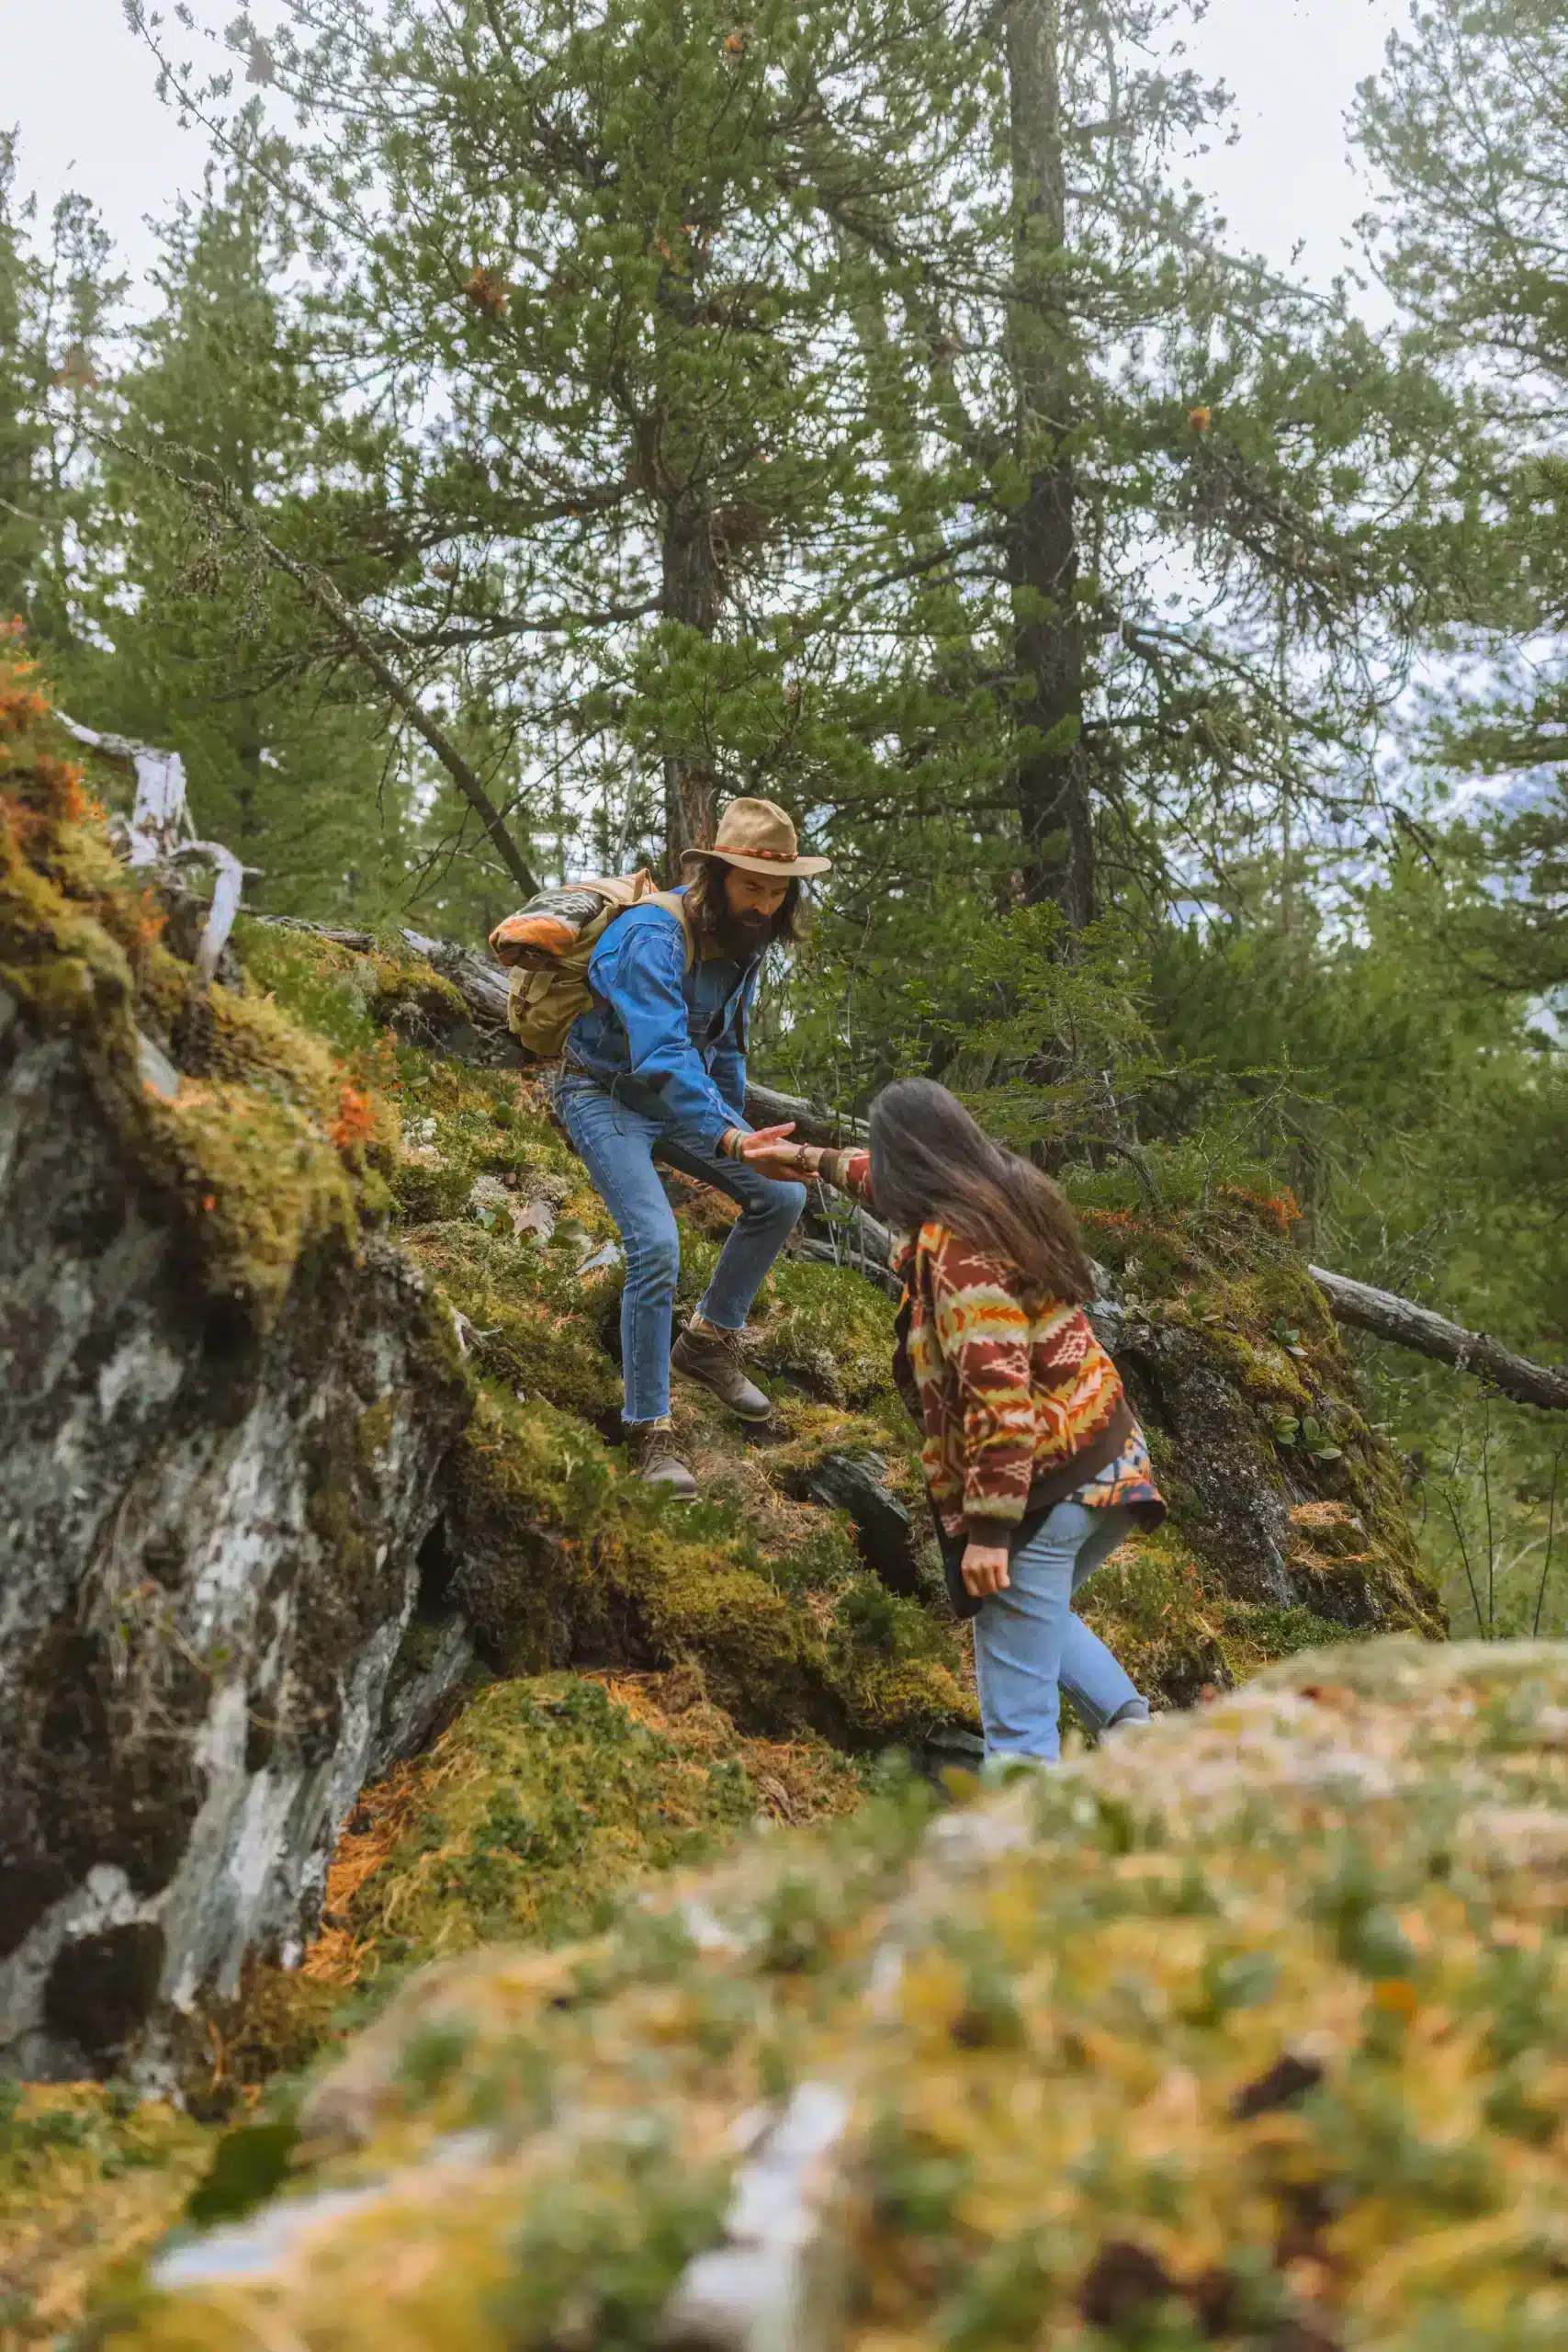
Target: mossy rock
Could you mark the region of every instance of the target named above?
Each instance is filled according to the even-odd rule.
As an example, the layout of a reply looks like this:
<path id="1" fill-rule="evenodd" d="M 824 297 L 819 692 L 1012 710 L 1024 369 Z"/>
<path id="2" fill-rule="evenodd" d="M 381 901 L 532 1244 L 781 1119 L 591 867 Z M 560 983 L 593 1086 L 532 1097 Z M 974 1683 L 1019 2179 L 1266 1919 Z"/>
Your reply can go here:
<path id="1" fill-rule="evenodd" d="M 1091 1317 L 1116 1359 L 1145 1430 L 1171 1519 L 1135 1568 L 1112 1563 L 1086 1595 L 1086 1611 L 1114 1645 L 1127 1645 L 1130 1671 L 1176 1703 L 1189 1703 L 1205 1683 L 1229 1684 L 1298 1644 L 1331 1632 L 1415 1632 L 1439 1638 L 1446 1629 L 1439 1601 L 1421 1566 L 1391 1452 L 1359 1410 L 1355 1374 L 1324 1297 L 1289 1237 L 1293 1203 L 1236 1188 L 1157 1221 L 1147 1212 L 1083 1205 L 1085 1237 L 1102 1265 L 1115 1268 Z M 1158 1636 L 1148 1630 L 1157 1599 Z"/>
<path id="2" fill-rule="evenodd" d="M 17 2349 L 59 2344 L 80 2319 L 90 2300 L 130 2276 L 152 2245 L 169 2231 L 211 2156 L 211 2140 L 196 2120 L 167 2101 L 142 2099 L 126 2084 L 27 2085 L 0 2080 L 0 2345 Z"/>
<path id="3" fill-rule="evenodd" d="M 568 1674 L 492 1683 L 481 1690 L 428 1754 L 365 1796 L 339 1857 L 339 1875 L 352 1879 L 359 1855 L 381 1856 L 337 1905 L 329 1894 L 330 1932 L 308 1964 L 315 1982 L 364 1984 L 412 1962 L 521 1937 L 549 1942 L 602 1929 L 651 1874 L 709 1858 L 780 1800 L 796 1819 L 847 1809 L 859 1800 L 862 1785 L 847 1760 L 817 1739 L 775 1747 L 745 1739 L 692 1672 L 596 1680 Z"/>
<path id="4" fill-rule="evenodd" d="M 595 1422 L 617 1416 L 622 1390 L 616 1367 L 601 1342 L 600 1331 L 616 1293 L 606 1281 L 581 1282 L 566 1255 L 488 1229 L 470 1219 L 450 1219 L 417 1228 L 405 1238 L 408 1248 L 474 1329 L 473 1361 L 476 1370 L 529 1401 L 537 1399 Z"/>
<path id="5" fill-rule="evenodd" d="M 759 1335 L 755 1361 L 765 1370 L 801 1385 L 807 1393 L 841 1408 L 858 1409 L 887 1396 L 891 1386 L 894 1312 L 888 1301 L 863 1278 L 829 1266 L 784 1260 L 775 1264 L 753 1317 Z"/>
<path id="6" fill-rule="evenodd" d="M 70 1032 L 118 1135 L 129 1173 L 179 1232 L 204 1289 L 228 1296 L 262 1329 L 274 1317 L 301 1262 L 315 1250 L 352 1249 L 362 1227 L 385 1213 L 395 1130 L 387 1108 L 331 1051 L 264 1001 L 218 986 L 197 990 L 189 969 L 164 945 L 164 915 L 154 893 L 113 858 L 78 765 L 52 749 L 48 706 L 21 664 L 0 672 L 0 987 L 57 1034 Z M 139 1025 L 184 1073 L 173 1101 L 144 1077 Z"/>
<path id="7" fill-rule="evenodd" d="M 572 1663 L 697 1664 L 717 1702 L 748 1729 L 776 1734 L 807 1728 L 852 1747 L 919 1742 L 936 1724 L 974 1719 L 953 1631 L 916 1602 L 894 1599 L 858 1566 L 840 1528 L 820 1549 L 818 1583 L 811 1581 L 811 1562 L 775 1567 L 739 1507 L 724 1501 L 686 1506 L 633 1478 L 595 1435 L 570 1415 L 489 1390 L 459 1452 L 448 1524 L 457 1596 L 498 1660 L 513 1672 Z"/>

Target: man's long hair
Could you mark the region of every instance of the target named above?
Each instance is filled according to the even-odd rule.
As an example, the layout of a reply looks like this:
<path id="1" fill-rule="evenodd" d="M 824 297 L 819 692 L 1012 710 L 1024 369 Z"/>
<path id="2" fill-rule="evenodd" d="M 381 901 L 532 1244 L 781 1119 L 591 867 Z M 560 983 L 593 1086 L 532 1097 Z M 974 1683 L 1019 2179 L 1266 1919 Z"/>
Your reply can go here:
<path id="1" fill-rule="evenodd" d="M 724 928 L 728 909 L 722 878 L 724 861 L 705 855 L 693 861 L 686 887 L 686 908 L 697 937 L 709 936 Z M 800 945 L 809 933 L 809 906 L 800 876 L 792 876 L 788 881 L 784 900 L 772 921 L 769 944 L 776 946 Z"/>
<path id="2" fill-rule="evenodd" d="M 870 1120 L 872 1185 L 876 1212 L 897 1228 L 912 1234 L 928 1220 L 939 1221 L 961 1239 L 1015 1268 L 1027 1287 L 1066 1302 L 1083 1305 L 1094 1296 L 1093 1276 L 1071 1210 L 1058 1188 L 1030 1162 L 989 1139 L 957 1099 L 943 1086 L 924 1079 L 906 1079 L 890 1083 L 874 1101 Z"/>

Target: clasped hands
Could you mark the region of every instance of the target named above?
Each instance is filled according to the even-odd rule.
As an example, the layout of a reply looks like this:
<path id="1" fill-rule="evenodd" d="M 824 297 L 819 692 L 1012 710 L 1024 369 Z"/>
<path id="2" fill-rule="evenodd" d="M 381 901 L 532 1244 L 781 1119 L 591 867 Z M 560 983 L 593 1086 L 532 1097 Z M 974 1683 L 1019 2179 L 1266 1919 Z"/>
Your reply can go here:
<path id="1" fill-rule="evenodd" d="M 794 1135 L 794 1122 L 743 1134 L 732 1129 L 731 1134 L 739 1136 L 729 1154 L 767 1177 L 787 1179 L 812 1173 L 807 1159 L 807 1146 L 786 1140 Z"/>

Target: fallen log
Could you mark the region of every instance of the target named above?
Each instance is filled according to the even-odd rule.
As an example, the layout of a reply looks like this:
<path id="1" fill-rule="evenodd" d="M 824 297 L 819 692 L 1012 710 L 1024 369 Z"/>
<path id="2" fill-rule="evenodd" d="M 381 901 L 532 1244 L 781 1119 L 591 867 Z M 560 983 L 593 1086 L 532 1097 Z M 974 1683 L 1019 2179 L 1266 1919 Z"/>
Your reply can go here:
<path id="1" fill-rule="evenodd" d="M 1310 1267 L 1337 1321 L 1483 1380 L 1513 1400 L 1548 1410 L 1568 1410 L 1568 1368 L 1543 1365 L 1524 1357 L 1486 1333 L 1468 1330 L 1427 1307 L 1327 1270 Z M 405 929 L 402 938 L 457 987 L 479 1026 L 504 1031 L 509 979 L 502 967 L 470 950 Z M 747 1089 L 746 1115 L 757 1127 L 792 1122 L 800 1140 L 827 1148 L 867 1139 L 865 1123 L 793 1094 L 751 1082 Z M 817 1233 L 804 1244 L 807 1256 L 856 1267 L 886 1288 L 891 1243 L 886 1227 L 857 1209 L 839 1227 L 845 1238 Z M 333 939 L 342 944 L 367 952 L 374 944 L 370 934 L 331 929 L 293 918 L 260 917 Z"/>
<path id="2" fill-rule="evenodd" d="M 864 1122 L 814 1103 L 805 1098 L 751 1082 L 748 1085 L 745 1109 L 752 1125 L 757 1127 L 793 1123 L 797 1140 L 815 1146 L 832 1148 L 867 1142 L 869 1131 Z"/>
<path id="3" fill-rule="evenodd" d="M 1326 1296 L 1337 1320 L 1461 1371 L 1481 1377 L 1511 1399 L 1546 1410 L 1568 1409 L 1568 1368 L 1546 1366 L 1520 1355 L 1487 1333 L 1470 1330 L 1407 1299 L 1313 1265 L 1308 1270 Z"/>

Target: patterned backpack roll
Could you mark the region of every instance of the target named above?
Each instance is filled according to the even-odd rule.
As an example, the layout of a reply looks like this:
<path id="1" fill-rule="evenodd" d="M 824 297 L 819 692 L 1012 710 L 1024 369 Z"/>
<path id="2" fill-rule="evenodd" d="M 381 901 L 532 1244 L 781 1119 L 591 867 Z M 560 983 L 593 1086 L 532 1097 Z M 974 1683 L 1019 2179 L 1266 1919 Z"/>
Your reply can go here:
<path id="1" fill-rule="evenodd" d="M 499 960 L 512 969 L 507 1023 L 521 1046 L 538 1062 L 558 1058 L 572 1023 L 592 1002 L 587 970 L 594 949 L 613 921 L 635 905 L 655 903 L 674 915 L 680 922 L 688 969 L 695 958 L 695 946 L 682 896 L 660 890 L 646 868 L 626 876 L 587 879 L 542 892 L 490 933 L 490 944 Z"/>

